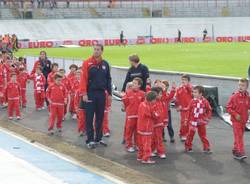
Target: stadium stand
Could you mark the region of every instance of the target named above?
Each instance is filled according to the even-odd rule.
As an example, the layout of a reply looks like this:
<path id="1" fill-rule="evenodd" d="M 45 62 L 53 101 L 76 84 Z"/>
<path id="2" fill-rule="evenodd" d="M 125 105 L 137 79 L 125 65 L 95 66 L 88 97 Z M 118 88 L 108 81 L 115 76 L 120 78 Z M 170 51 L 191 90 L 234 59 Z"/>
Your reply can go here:
<path id="1" fill-rule="evenodd" d="M 117 0 L 115 1 L 105 0 L 32 0 L 34 1 L 27 0 L 1 0 L 0 7 L 1 11 L 0 16 L 1 19 L 30 18 L 36 19 L 63 18 L 121 18 L 119 17 L 128 18 L 135 17 L 139 18 L 144 17 L 227 17 L 250 16 L 250 0 Z"/>

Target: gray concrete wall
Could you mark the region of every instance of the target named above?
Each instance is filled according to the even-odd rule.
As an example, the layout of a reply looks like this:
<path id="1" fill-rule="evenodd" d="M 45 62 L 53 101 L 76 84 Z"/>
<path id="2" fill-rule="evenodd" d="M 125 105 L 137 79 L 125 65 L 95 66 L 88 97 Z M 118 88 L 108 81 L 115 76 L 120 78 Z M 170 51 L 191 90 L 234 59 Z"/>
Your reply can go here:
<path id="1" fill-rule="evenodd" d="M 191 80 L 192 84 L 197 85 L 203 85 L 214 86 L 218 87 L 219 95 L 219 101 L 220 105 L 225 106 L 228 100 L 230 95 L 237 89 L 238 79 L 239 78 L 227 78 L 212 76 L 200 75 L 194 74 L 190 74 L 191 76 Z M 152 72 L 154 71 L 150 72 L 150 77 L 153 81 L 156 79 L 162 79 L 167 80 L 171 82 L 176 82 L 177 85 L 180 85 L 180 76 L 184 73 L 166 72 Z M 127 68 L 113 67 L 112 70 L 112 75 L 113 83 L 120 89 L 121 89 L 127 72 Z"/>
<path id="2" fill-rule="evenodd" d="M 201 37 L 203 29 L 207 28 L 209 36 L 212 36 L 212 24 L 214 27 L 214 36 L 229 36 L 250 35 L 250 17 L 235 17 L 233 18 L 155 18 L 111 19 L 80 19 L 36 20 L 0 20 L 0 34 L 9 33 L 16 33 L 20 39 L 28 38 L 34 40 L 47 40 L 84 39 L 96 39 L 119 38 L 119 34 L 121 30 L 124 30 L 126 38 L 137 38 L 137 36 L 142 36 L 149 35 L 150 31 L 150 24 L 152 27 L 152 34 L 156 37 L 177 37 L 177 29 L 182 30 L 182 36 L 188 36 Z"/>

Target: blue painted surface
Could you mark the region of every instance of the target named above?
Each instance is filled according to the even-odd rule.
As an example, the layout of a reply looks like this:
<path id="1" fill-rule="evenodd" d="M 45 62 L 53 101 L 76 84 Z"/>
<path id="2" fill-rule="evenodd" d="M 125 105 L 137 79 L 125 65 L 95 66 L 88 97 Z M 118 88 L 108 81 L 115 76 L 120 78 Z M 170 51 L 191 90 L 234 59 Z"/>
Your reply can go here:
<path id="1" fill-rule="evenodd" d="M 62 159 L 55 155 L 49 153 L 34 146 L 12 136 L 7 134 L 0 130 L 0 148 L 8 152 L 16 157 L 21 159 L 44 171 L 48 173 L 52 176 L 58 178 L 64 182 L 70 184 L 112 184 L 114 183 L 105 178 L 101 176 L 95 174 L 89 171 L 71 163 Z"/>

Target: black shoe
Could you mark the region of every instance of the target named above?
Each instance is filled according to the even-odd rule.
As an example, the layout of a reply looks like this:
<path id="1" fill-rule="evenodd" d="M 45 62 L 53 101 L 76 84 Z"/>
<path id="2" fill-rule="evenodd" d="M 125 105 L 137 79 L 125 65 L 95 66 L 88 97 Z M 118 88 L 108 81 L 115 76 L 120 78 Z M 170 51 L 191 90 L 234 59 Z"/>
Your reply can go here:
<path id="1" fill-rule="evenodd" d="M 163 138 L 163 142 L 167 142 L 167 139 L 165 138 Z"/>
<path id="2" fill-rule="evenodd" d="M 96 146 L 95 142 L 91 142 L 87 143 L 87 148 L 90 149 L 95 149 L 96 147 Z"/>
<path id="3" fill-rule="evenodd" d="M 175 143 L 175 139 L 174 138 L 170 138 L 170 141 L 171 143 Z"/>
<path id="4" fill-rule="evenodd" d="M 126 143 L 124 138 L 121 143 L 121 144 L 125 144 Z"/>
<path id="5" fill-rule="evenodd" d="M 95 143 L 101 145 L 103 146 L 106 147 L 108 146 L 107 143 L 106 143 L 102 140 L 99 141 Z"/>

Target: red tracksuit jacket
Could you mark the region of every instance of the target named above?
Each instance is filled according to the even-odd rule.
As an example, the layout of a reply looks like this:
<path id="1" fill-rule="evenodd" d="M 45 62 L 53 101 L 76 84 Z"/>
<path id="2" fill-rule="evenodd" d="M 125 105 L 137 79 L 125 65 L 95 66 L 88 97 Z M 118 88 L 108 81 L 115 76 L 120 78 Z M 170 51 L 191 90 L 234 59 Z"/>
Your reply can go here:
<path id="1" fill-rule="evenodd" d="M 75 94 L 77 90 L 78 92 L 78 89 L 79 91 L 80 81 L 75 78 L 74 77 L 72 81 L 70 81 L 70 89 L 71 93 L 70 91 L 71 94 Z"/>
<path id="2" fill-rule="evenodd" d="M 19 84 L 21 88 L 22 89 L 26 89 L 28 79 L 30 78 L 28 73 L 26 72 L 22 72 L 24 73 L 20 73 L 17 77 L 17 81 Z"/>
<path id="3" fill-rule="evenodd" d="M 163 120 L 166 125 L 168 122 L 168 116 L 169 106 L 172 99 L 174 98 L 175 94 L 175 90 L 174 88 L 169 92 L 171 93 L 163 92 L 162 100 L 163 106 L 164 104 L 163 112 L 164 116 L 164 120 Z"/>
<path id="4" fill-rule="evenodd" d="M 76 74 L 72 72 L 70 72 L 67 77 L 68 80 L 70 81 L 75 79 L 76 78 Z"/>
<path id="5" fill-rule="evenodd" d="M 188 108 L 189 114 L 189 123 L 196 126 L 198 125 L 205 124 L 209 123 L 207 121 L 211 118 L 212 114 L 212 109 L 208 101 L 203 97 L 200 99 L 192 99 L 190 103 Z M 195 124 L 192 124 L 192 122 L 195 122 Z"/>
<path id="6" fill-rule="evenodd" d="M 70 81 L 69 81 L 67 77 L 63 77 L 62 82 L 61 80 L 62 83 L 65 87 L 67 91 L 67 93 L 69 93 L 71 89 Z"/>
<path id="7" fill-rule="evenodd" d="M 52 72 L 54 71 L 50 72 L 47 79 L 48 83 L 49 86 L 53 84 L 54 82 L 54 77 L 57 72 Z"/>
<path id="8" fill-rule="evenodd" d="M 16 82 L 9 82 L 7 85 L 6 89 L 6 93 L 5 93 L 8 100 L 19 100 L 20 98 L 20 87 L 18 83 Z"/>
<path id="9" fill-rule="evenodd" d="M 153 107 L 152 106 L 153 111 L 158 112 L 156 113 L 160 115 L 159 116 L 156 120 L 155 118 L 154 124 L 154 128 L 159 127 L 163 127 L 164 125 L 164 120 L 166 115 L 165 114 L 165 105 L 162 101 L 161 99 L 157 99 L 157 100 Z"/>
<path id="10" fill-rule="evenodd" d="M 235 118 L 238 113 L 241 117 L 241 122 L 245 124 L 247 123 L 249 117 L 248 116 L 248 111 L 250 108 L 250 100 L 249 93 L 247 92 L 243 93 L 238 91 L 231 96 L 229 101 L 227 105 L 227 110 L 228 112 L 231 116 L 231 121 L 236 122 L 238 121 Z"/>
<path id="11" fill-rule="evenodd" d="M 141 90 L 136 91 L 132 90 L 129 90 L 126 94 L 122 99 L 124 104 L 125 109 L 127 118 L 137 118 L 138 116 L 138 110 L 140 103 L 144 101 L 145 96 L 145 92 Z"/>
<path id="12" fill-rule="evenodd" d="M 46 97 L 48 98 L 51 103 L 51 105 L 64 105 L 67 100 L 67 94 L 66 89 L 63 84 L 60 84 L 58 85 L 54 83 L 55 84 L 50 85 L 48 89 L 47 88 Z"/>
<path id="13" fill-rule="evenodd" d="M 153 133 L 154 125 L 154 121 L 155 121 L 161 116 L 155 111 L 154 111 L 152 107 L 153 105 L 146 101 L 145 101 L 141 103 L 138 110 L 138 115 L 137 128 L 137 132 L 138 134 L 147 136 L 148 135 L 152 135 Z"/>
<path id="14" fill-rule="evenodd" d="M 187 108 L 189 104 L 192 99 L 192 88 L 191 83 L 190 85 L 182 86 L 177 89 L 176 94 L 176 106 L 181 106 L 181 110 L 187 110 Z"/>
<path id="15" fill-rule="evenodd" d="M 36 74 L 34 74 L 30 77 L 33 79 L 34 83 L 34 90 L 39 93 L 44 92 L 45 88 L 46 80 L 43 74 L 37 75 L 39 74 L 34 73 Z"/>

